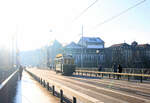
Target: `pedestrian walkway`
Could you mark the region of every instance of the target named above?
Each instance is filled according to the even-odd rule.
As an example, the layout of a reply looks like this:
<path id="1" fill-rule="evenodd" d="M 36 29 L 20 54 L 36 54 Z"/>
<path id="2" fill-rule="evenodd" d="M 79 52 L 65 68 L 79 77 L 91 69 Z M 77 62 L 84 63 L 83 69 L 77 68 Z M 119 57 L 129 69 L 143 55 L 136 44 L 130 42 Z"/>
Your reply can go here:
<path id="1" fill-rule="evenodd" d="M 14 101 L 14 103 L 59 103 L 59 99 L 50 94 L 50 92 L 49 92 L 44 88 L 37 82 L 27 73 L 24 70 L 22 80 L 18 80 L 17 87 L 17 91 Z"/>

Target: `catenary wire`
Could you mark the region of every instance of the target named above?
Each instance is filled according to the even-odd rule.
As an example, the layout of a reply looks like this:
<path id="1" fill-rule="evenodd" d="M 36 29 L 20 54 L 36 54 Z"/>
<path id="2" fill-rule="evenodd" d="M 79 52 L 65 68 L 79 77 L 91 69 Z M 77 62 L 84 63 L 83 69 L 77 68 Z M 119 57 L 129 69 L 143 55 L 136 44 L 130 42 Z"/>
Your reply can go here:
<path id="1" fill-rule="evenodd" d="M 96 28 L 100 26 L 113 20 L 127 12 L 136 7 L 145 2 L 147 0 L 142 0 L 144 1 L 139 2 L 136 4 L 128 8 L 114 16 L 111 17 L 107 19 L 102 22 L 101 22 L 97 25 L 95 25 L 97 26 L 93 28 Z"/>
<path id="2" fill-rule="evenodd" d="M 74 18 L 73 22 L 80 18 L 87 10 L 88 12 L 89 7 L 90 8 L 100 0 L 97 0 L 95 1 L 90 5 L 81 12 L 78 16 Z"/>

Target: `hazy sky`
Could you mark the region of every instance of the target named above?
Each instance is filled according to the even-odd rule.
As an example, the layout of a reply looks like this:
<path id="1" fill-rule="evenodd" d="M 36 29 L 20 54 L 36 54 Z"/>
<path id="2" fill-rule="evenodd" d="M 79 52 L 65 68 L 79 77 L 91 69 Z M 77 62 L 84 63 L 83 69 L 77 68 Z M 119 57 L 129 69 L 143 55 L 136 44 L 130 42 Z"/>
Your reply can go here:
<path id="1" fill-rule="evenodd" d="M 73 41 L 77 42 L 81 36 L 81 30 L 82 24 L 84 27 L 84 36 L 91 36 L 98 37 L 102 38 L 105 42 L 105 46 L 107 47 L 113 44 L 118 43 L 126 42 L 130 44 L 134 40 L 140 43 L 150 43 L 150 4 L 150 0 L 147 0 L 142 4 L 124 14 L 113 20 L 100 26 L 97 26 L 98 24 L 134 5 L 143 0 L 99 0 L 81 16 L 78 19 L 74 20 L 81 12 L 96 0 L 1 0 L 0 3 L 0 46 L 4 46 L 8 47 L 11 45 L 11 41 L 12 36 L 17 34 L 18 38 L 18 46 L 20 50 L 29 50 L 39 48 L 44 45 L 46 45 L 52 41 L 52 40 L 56 39 L 62 43 L 65 44 L 69 43 Z"/>

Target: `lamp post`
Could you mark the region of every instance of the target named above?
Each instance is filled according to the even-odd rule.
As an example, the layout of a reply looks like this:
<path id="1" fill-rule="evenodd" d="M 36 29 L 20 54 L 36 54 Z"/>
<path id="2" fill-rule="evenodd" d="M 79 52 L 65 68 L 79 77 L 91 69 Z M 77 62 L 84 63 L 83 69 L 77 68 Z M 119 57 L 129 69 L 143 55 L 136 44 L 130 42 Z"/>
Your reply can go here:
<path id="1" fill-rule="evenodd" d="M 81 68 L 83 68 L 83 24 L 82 26 L 82 43 L 81 56 Z"/>
<path id="2" fill-rule="evenodd" d="M 99 50 L 96 50 L 97 58 L 97 68 L 98 66 L 98 62 L 99 54 Z"/>
<path id="3" fill-rule="evenodd" d="M 47 66 L 49 69 L 49 44 L 47 47 Z"/>
<path id="4" fill-rule="evenodd" d="M 51 61 L 51 57 L 50 57 L 52 53 L 50 52 L 53 52 L 49 49 L 51 49 L 50 46 L 50 42 L 48 40 L 47 53 L 47 67 L 51 69 L 50 67 Z M 52 29 L 50 29 L 49 32 L 53 32 L 52 31 Z M 52 34 L 53 33 L 51 33 L 51 34 Z"/>

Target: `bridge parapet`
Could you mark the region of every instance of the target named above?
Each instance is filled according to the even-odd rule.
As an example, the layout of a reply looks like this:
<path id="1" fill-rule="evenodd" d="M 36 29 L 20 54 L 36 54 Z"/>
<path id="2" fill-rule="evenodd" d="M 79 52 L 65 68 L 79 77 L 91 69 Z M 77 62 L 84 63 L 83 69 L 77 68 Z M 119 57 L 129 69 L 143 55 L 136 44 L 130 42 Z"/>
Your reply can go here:
<path id="1" fill-rule="evenodd" d="M 18 76 L 18 70 L 15 71 L 6 79 L 0 84 L 0 103 L 11 103 L 16 92 L 16 88 Z"/>

